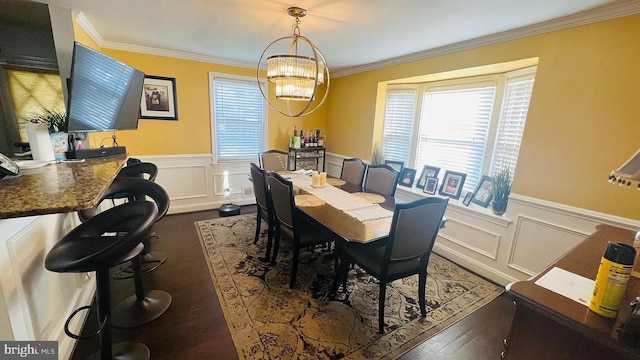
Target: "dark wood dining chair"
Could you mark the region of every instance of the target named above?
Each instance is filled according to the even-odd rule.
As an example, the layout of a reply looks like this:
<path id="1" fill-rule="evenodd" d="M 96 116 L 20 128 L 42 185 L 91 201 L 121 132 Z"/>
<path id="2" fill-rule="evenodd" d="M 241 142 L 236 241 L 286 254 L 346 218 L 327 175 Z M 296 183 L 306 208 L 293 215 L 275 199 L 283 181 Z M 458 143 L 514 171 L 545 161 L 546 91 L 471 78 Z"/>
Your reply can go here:
<path id="1" fill-rule="evenodd" d="M 365 173 L 368 165 L 358 158 L 351 158 L 349 159 L 344 159 L 343 162 L 340 178 L 341 179 L 349 183 L 357 185 L 362 186 L 364 179 Z"/>
<path id="2" fill-rule="evenodd" d="M 288 158 L 289 154 L 286 152 L 278 150 L 268 150 L 259 154 L 260 167 L 267 171 L 273 171 L 288 170 Z"/>
<path id="3" fill-rule="evenodd" d="M 268 228 L 268 233 L 266 255 L 261 260 L 266 261 L 270 261 L 270 254 L 272 246 L 273 237 L 275 232 L 276 221 L 274 215 L 272 200 L 270 191 L 267 185 L 267 180 L 266 171 L 257 166 L 255 163 L 251 163 L 250 166 L 251 179 L 256 200 L 257 209 L 256 222 L 256 228 L 254 242 L 255 245 L 259 238 L 260 230 L 262 221 L 264 221 Z"/>
<path id="4" fill-rule="evenodd" d="M 398 176 L 398 172 L 390 166 L 383 164 L 378 165 L 372 165 L 368 166 L 367 172 L 364 184 L 364 188 L 365 192 L 370 192 L 379 194 L 385 196 L 394 196 L 396 191 Z"/>
<path id="5" fill-rule="evenodd" d="M 290 283 L 290 288 L 294 288 L 297 272 L 300 249 L 326 243 L 331 240 L 326 237 L 312 224 L 304 220 L 299 214 L 299 212 L 295 205 L 293 184 L 275 172 L 268 172 L 268 183 L 271 191 L 275 216 L 277 222 L 274 240 L 273 262 L 275 263 L 281 236 L 291 240 L 293 247 L 292 263 Z"/>
<path id="6" fill-rule="evenodd" d="M 350 246 L 340 246 L 339 252 L 340 260 L 340 266 L 331 292 L 335 294 L 341 281 L 345 290 L 347 277 L 350 264 L 354 263 L 379 280 L 380 285 L 379 294 L 379 332 L 384 334 L 384 308 L 387 283 L 416 274 L 419 274 L 418 299 L 422 317 L 426 316 L 425 294 L 428 262 L 448 203 L 448 198 L 430 197 L 408 203 L 396 205 L 388 238 L 381 241 L 380 246 L 364 246 L 360 244 L 354 244 Z"/>

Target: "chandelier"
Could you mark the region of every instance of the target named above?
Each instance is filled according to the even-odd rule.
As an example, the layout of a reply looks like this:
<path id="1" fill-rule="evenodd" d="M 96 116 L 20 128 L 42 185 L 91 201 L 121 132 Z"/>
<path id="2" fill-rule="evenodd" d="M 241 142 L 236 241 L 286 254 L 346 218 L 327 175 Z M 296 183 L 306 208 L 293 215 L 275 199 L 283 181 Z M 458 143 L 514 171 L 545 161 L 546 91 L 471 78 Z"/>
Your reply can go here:
<path id="1" fill-rule="evenodd" d="M 293 35 L 277 39 L 268 45 L 263 52 L 258 63 L 257 74 L 258 81 L 260 81 L 259 74 L 263 60 L 268 53 L 273 51 L 283 43 L 289 44 L 287 53 L 268 56 L 266 61 L 267 77 L 269 82 L 275 84 L 275 94 L 276 102 L 272 103 L 263 89 L 259 87 L 262 95 L 271 108 L 283 115 L 293 117 L 309 115 L 319 108 L 324 102 L 328 93 L 330 80 L 329 73 L 325 58 L 317 47 L 307 38 L 300 35 L 300 18 L 306 16 L 306 10 L 298 7 L 291 7 L 287 9 L 289 15 L 295 18 L 295 23 L 293 27 Z M 316 100 L 317 95 L 322 92 L 321 85 L 325 85 L 321 100 Z"/>

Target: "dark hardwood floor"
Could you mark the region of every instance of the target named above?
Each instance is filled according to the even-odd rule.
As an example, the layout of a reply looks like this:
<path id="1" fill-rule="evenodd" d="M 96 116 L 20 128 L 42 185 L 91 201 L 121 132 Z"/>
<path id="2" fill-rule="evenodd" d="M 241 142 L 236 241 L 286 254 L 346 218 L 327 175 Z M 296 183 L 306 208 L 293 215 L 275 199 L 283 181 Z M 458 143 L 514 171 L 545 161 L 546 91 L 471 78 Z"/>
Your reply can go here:
<path id="1" fill-rule="evenodd" d="M 160 241 L 153 242 L 153 249 L 167 253 L 168 261 L 156 270 L 144 275 L 145 288 L 164 290 L 172 295 L 173 301 L 166 313 L 150 323 L 134 329 L 113 329 L 114 342 L 131 340 L 144 343 L 149 347 L 152 359 L 237 359 L 237 355 L 213 286 L 194 225 L 195 221 L 219 217 L 217 211 L 204 211 L 184 214 L 168 215 L 154 226 Z M 434 336 L 404 355 L 401 359 L 423 359 L 490 360 L 498 359 L 503 348 L 502 341 L 508 333 L 515 309 L 507 295 L 502 294 L 499 298 L 438 334 Z M 112 281 L 112 299 L 114 303 L 133 294 L 133 280 Z M 84 359 L 99 348 L 98 337 L 90 340 L 79 341 L 71 359 Z M 91 333 L 95 327 L 95 318 L 89 318 L 83 333 Z M 242 213 L 255 213 L 255 206 L 242 207 Z"/>

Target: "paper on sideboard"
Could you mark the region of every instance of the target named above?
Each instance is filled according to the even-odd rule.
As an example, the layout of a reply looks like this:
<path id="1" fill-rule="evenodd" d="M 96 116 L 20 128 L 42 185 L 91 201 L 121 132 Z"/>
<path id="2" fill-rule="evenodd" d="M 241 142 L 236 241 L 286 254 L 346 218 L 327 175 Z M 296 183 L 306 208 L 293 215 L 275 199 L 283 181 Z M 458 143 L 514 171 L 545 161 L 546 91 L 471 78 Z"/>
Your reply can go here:
<path id="1" fill-rule="evenodd" d="M 570 272 L 560 268 L 555 267 L 535 282 L 535 284 L 575 301 L 583 305 L 588 306 L 594 287 L 595 281 Z"/>

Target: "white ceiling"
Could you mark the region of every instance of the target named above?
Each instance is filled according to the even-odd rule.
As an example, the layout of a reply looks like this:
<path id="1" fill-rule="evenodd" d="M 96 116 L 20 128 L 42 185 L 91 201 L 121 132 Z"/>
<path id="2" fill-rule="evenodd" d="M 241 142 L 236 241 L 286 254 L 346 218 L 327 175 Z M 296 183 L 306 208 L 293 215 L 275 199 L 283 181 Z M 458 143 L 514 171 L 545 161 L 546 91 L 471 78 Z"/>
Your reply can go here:
<path id="1" fill-rule="evenodd" d="M 304 1 L 282 0 L 37 0 L 71 9 L 82 14 L 95 30 L 94 36 L 100 40 L 102 47 L 124 49 L 132 47 L 181 52 L 256 65 L 264 48 L 275 39 L 291 35 L 294 19 L 287 15 L 286 10 L 289 6 L 299 6 L 308 9 L 307 16 L 301 19 L 300 32 L 314 42 L 324 55 L 331 70 L 339 70 L 386 60 L 572 15 L 585 11 L 611 12 L 636 0 L 311 0 Z"/>

